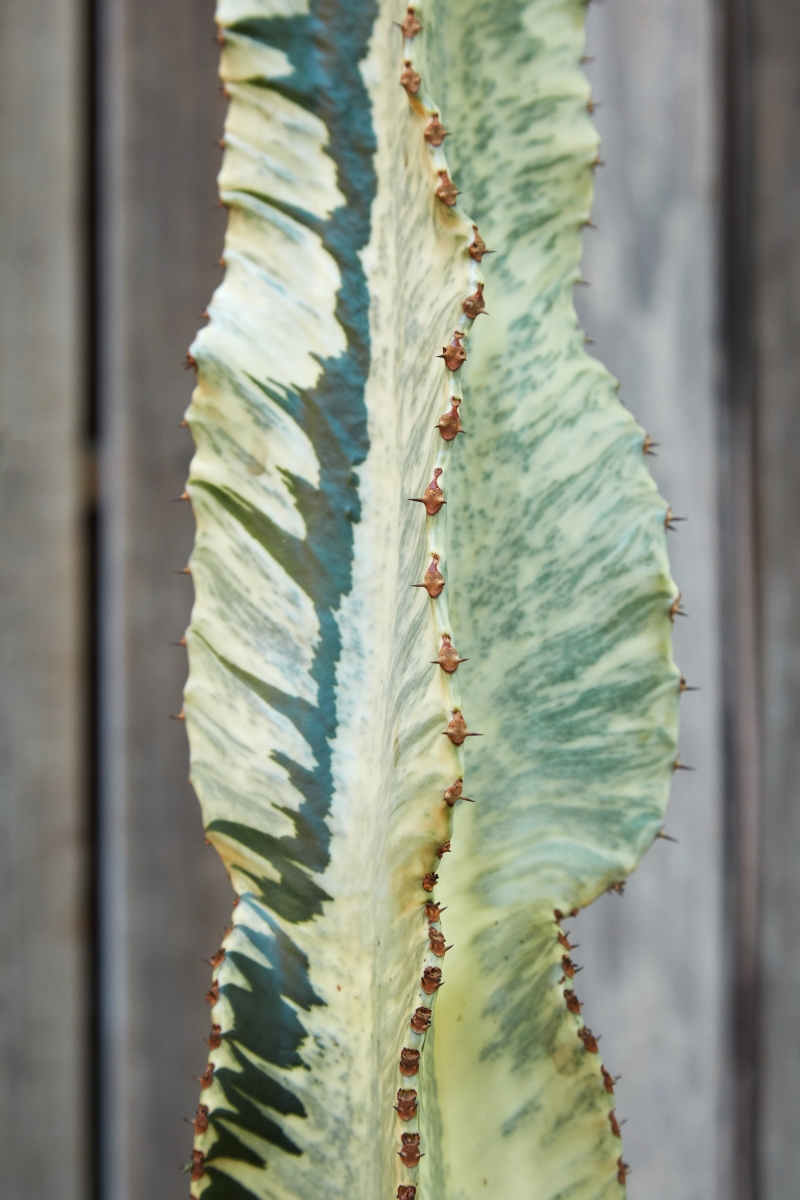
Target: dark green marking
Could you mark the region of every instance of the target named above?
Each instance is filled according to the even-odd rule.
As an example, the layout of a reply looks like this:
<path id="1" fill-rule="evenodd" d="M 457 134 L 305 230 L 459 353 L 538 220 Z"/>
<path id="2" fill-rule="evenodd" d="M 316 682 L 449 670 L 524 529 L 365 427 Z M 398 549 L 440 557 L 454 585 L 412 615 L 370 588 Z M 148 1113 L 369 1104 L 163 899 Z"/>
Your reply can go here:
<path id="1" fill-rule="evenodd" d="M 342 647 L 334 614 L 352 585 L 353 525 L 361 516 L 355 469 L 365 459 L 369 446 L 364 391 L 370 365 L 369 292 L 358 254 L 370 237 L 370 209 L 377 189 L 373 158 L 376 147 L 369 99 L 359 71 L 377 13 L 377 0 L 312 0 L 309 15 L 239 22 L 231 29 L 285 52 L 293 69 L 285 78 L 252 81 L 272 89 L 321 118 L 329 132 L 328 153 L 336 165 L 338 186 L 347 202 L 323 222 L 295 208 L 284 215 L 314 229 L 339 267 L 342 283 L 337 295 L 336 316 L 346 334 L 347 348 L 340 357 L 321 361 L 322 373 L 314 389 L 282 390 L 268 380 L 254 381 L 300 425 L 313 443 L 320 466 L 319 488 L 286 471 L 285 478 L 308 530 L 306 540 L 294 539 L 228 489 L 197 483 L 259 541 L 313 600 L 321 629 L 311 673 L 318 688 L 318 705 L 307 704 L 225 663 L 240 681 L 292 721 L 313 751 L 316 766 L 312 771 L 276 752 L 272 757 L 285 768 L 304 800 L 298 811 L 282 809 L 295 825 L 294 838 L 274 838 L 233 822 L 216 821 L 208 828 L 242 844 L 280 873 L 281 883 L 251 872 L 255 894 L 243 898 L 269 920 L 267 908 L 289 923 L 319 918 L 328 897 L 308 874 L 323 871 L 329 860 L 328 814 L 333 792 L 330 744 L 336 732 L 335 671 Z M 309 985 L 307 960 L 281 929 L 271 920 L 272 938 L 240 927 L 270 964 L 268 968 L 234 949 L 228 955 L 248 984 L 228 983 L 220 988 L 233 1008 L 234 1024 L 225 1036 L 240 1068 L 220 1068 L 214 1076 L 224 1089 L 227 1107 L 213 1111 L 211 1122 L 217 1137 L 208 1154 L 206 1200 L 253 1200 L 253 1193 L 226 1173 L 223 1162 L 263 1165 L 260 1158 L 236 1134 L 235 1129 L 255 1134 L 292 1155 L 301 1151 L 262 1110 L 306 1116 L 300 1101 L 249 1061 L 248 1053 L 282 1068 L 302 1067 L 299 1049 L 307 1034 L 298 1014 L 321 1002 Z"/>

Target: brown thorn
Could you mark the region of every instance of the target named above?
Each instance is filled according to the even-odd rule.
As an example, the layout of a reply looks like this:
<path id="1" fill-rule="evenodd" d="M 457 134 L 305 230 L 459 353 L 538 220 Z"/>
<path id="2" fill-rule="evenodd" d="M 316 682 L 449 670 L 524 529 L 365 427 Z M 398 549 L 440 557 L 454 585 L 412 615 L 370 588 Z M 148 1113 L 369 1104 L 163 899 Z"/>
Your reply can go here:
<path id="1" fill-rule="evenodd" d="M 177 642 L 170 642 L 169 645 L 173 647 L 187 647 L 187 642 L 185 636 Z"/>
<path id="2" fill-rule="evenodd" d="M 410 1089 L 400 1088 L 397 1092 L 397 1104 L 393 1106 L 398 1115 L 401 1120 L 406 1121 L 413 1119 L 417 1114 L 417 1093 L 415 1089 Z"/>
<path id="3" fill-rule="evenodd" d="M 404 38 L 408 39 L 412 39 L 422 30 L 422 25 L 414 11 L 414 7 L 409 5 L 403 22 L 393 22 L 396 26 L 402 30 Z"/>
<path id="4" fill-rule="evenodd" d="M 420 1135 L 417 1133 L 404 1133 L 400 1135 L 402 1148 L 398 1153 L 404 1165 L 410 1169 L 416 1167 L 423 1156 L 419 1149 Z"/>
<path id="5" fill-rule="evenodd" d="M 415 1032 L 422 1033 L 426 1032 L 430 1027 L 432 1019 L 432 1009 L 423 1006 L 416 1008 L 411 1018 L 410 1025 L 411 1029 Z"/>
<path id="6" fill-rule="evenodd" d="M 667 834 L 662 830 L 657 833 L 657 838 L 663 839 L 673 843 L 678 844 L 678 839 Z"/>
<path id="7" fill-rule="evenodd" d="M 444 204 L 449 207 L 455 206 L 459 192 L 450 178 L 446 170 L 439 170 L 440 181 L 436 188 L 435 193 L 438 199 Z"/>
<path id="8" fill-rule="evenodd" d="M 586 1050 L 590 1053 L 599 1053 L 598 1037 L 597 1039 L 588 1027 L 585 1026 L 578 1030 L 578 1036 L 583 1043 Z"/>
<path id="9" fill-rule="evenodd" d="M 209 1087 L 210 1087 L 213 1081 L 213 1075 L 215 1067 L 214 1063 L 209 1062 L 206 1067 L 202 1077 L 195 1077 L 199 1083 L 202 1091 Z"/>
<path id="10" fill-rule="evenodd" d="M 182 709 L 178 714 L 169 714 L 169 719 L 172 719 L 181 721 L 185 721 L 185 714 Z"/>
<path id="11" fill-rule="evenodd" d="M 414 70 L 411 62 L 406 59 L 399 81 L 409 95 L 415 95 L 419 90 L 421 80 L 421 76 Z"/>
<path id="12" fill-rule="evenodd" d="M 674 621 L 676 616 L 689 616 L 680 606 L 682 597 L 680 591 L 668 610 L 670 618 Z"/>
<path id="13" fill-rule="evenodd" d="M 454 440 L 457 435 L 465 432 L 462 427 L 459 409 L 461 402 L 461 398 L 457 397 L 451 397 L 451 409 L 439 419 L 439 423 L 435 426 L 440 432 L 443 439 L 448 442 Z"/>
<path id="14" fill-rule="evenodd" d="M 173 502 L 186 501 L 190 501 L 190 497 L 189 492 L 185 490 L 180 496 L 172 498 Z"/>
<path id="15" fill-rule="evenodd" d="M 448 736 L 452 743 L 457 746 L 462 745 L 466 737 L 477 736 L 483 736 L 483 734 L 468 732 L 463 715 L 459 709 L 454 709 L 451 721 L 450 721 L 446 730 L 441 732 L 444 736 Z"/>
<path id="16" fill-rule="evenodd" d="M 679 756 L 675 761 L 673 766 L 673 770 L 695 771 L 694 767 L 683 764 L 680 760 Z"/>
<path id="17" fill-rule="evenodd" d="M 468 248 L 469 255 L 476 261 L 480 262 L 483 256 L 487 254 L 495 253 L 495 251 L 488 250 L 478 231 L 478 226 L 473 224 L 474 237 Z"/>
<path id="18" fill-rule="evenodd" d="M 465 314 L 469 319 L 475 320 L 479 315 L 483 314 L 487 315 L 483 295 L 484 283 L 477 283 L 475 292 L 467 297 L 463 302 L 462 307 Z"/>
<path id="19" fill-rule="evenodd" d="M 691 686 L 687 684 L 685 678 L 681 676 L 679 684 L 679 690 L 681 693 L 686 692 L 692 692 L 701 690 L 700 686 Z"/>
<path id="20" fill-rule="evenodd" d="M 570 1012 L 576 1015 L 580 1015 L 582 1004 L 578 999 L 574 991 L 570 989 L 564 989 L 564 995 L 567 1007 Z"/>
<path id="21" fill-rule="evenodd" d="M 440 649 L 438 658 L 435 660 L 431 660 L 431 665 L 439 665 L 442 670 L 451 675 L 457 671 L 459 665 L 464 662 L 469 661 L 468 658 L 460 658 L 456 649 L 451 642 L 450 634 L 442 634 L 442 644 Z"/>
<path id="22" fill-rule="evenodd" d="M 425 140 L 431 145 L 439 147 L 446 137 L 451 135 L 440 122 L 438 113 L 433 113 L 423 132 Z"/>
<path id="23" fill-rule="evenodd" d="M 443 472 L 441 467 L 436 467 L 433 472 L 433 478 L 425 489 L 421 498 L 408 498 L 410 502 L 419 502 L 423 504 L 429 516 L 435 516 L 446 502 L 443 491 L 439 485 L 438 480 Z"/>
<path id="24" fill-rule="evenodd" d="M 452 372 L 458 371 L 466 360 L 467 356 L 467 352 L 461 341 L 465 335 L 460 331 L 456 329 L 449 345 L 443 347 L 443 353 L 435 357 L 444 359 L 445 367 Z"/>
<path id="25" fill-rule="evenodd" d="M 417 1074 L 419 1069 L 420 1051 L 404 1047 L 401 1051 L 399 1063 L 399 1070 L 404 1076 L 409 1077 Z"/>

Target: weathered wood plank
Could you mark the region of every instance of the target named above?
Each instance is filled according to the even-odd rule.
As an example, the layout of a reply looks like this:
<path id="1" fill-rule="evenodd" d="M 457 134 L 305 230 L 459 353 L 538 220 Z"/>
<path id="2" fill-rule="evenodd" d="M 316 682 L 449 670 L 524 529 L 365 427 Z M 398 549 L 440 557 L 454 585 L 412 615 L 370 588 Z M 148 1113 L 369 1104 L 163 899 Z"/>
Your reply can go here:
<path id="1" fill-rule="evenodd" d="M 83 562 L 81 548 L 84 377 L 81 320 L 84 311 L 82 7 L 76 0 L 7 0 L 0 9 L 0 275 L 0 603 L 0 787 L 0 877 L 3 899 L 0 933 L 0 1147 L 3 1200 L 29 1200 L 53 1196 L 81 1200 L 87 1195 L 87 963 L 86 814 L 84 792 Z"/>
<path id="2" fill-rule="evenodd" d="M 697 770 L 677 773 L 665 829 L 680 843 L 657 842 L 622 897 L 607 896 L 572 925 L 586 971 L 580 976 L 587 1023 L 603 1037 L 601 1049 L 611 1071 L 623 1075 L 617 1090 L 619 1117 L 630 1119 L 623 1131 L 625 1156 L 632 1166 L 630 1200 L 699 1200 L 723 1194 L 725 1136 L 719 1110 L 724 1071 L 723 891 L 718 589 L 716 374 L 716 185 L 718 152 L 713 5 L 705 0 L 617 0 L 590 9 L 588 54 L 596 56 L 588 67 L 597 100 L 604 166 L 597 173 L 596 231 L 586 232 L 583 274 L 592 286 L 577 292 L 583 323 L 598 355 L 621 380 L 621 397 L 660 446 L 651 464 L 660 489 L 676 513 L 689 519 L 670 535 L 671 561 L 690 619 L 675 621 L 675 655 L 689 682 L 703 688 L 682 701 L 681 758 Z"/>
<path id="3" fill-rule="evenodd" d="M 180 1120 L 193 1114 L 199 1094 L 194 1080 L 205 1064 L 208 1015 L 203 999 L 211 974 L 202 959 L 214 951 L 230 910 L 231 892 L 215 853 L 204 847 L 199 808 L 187 783 L 188 759 L 183 725 L 167 717 L 179 711 L 186 670 L 185 651 L 168 645 L 182 636 L 191 603 L 191 580 L 174 573 L 187 562 L 194 527 L 188 505 L 171 502 L 183 491 L 191 449 L 190 434 L 179 427 L 194 381 L 180 363 L 221 272 L 213 264 L 221 249 L 225 214 L 217 208 L 216 179 L 224 104 L 216 75 L 218 56 L 211 0 L 101 0 L 98 61 L 100 74 L 100 359 L 103 648 L 101 726 L 102 768 L 101 847 L 103 1054 L 101 1125 L 103 1196 L 111 1200 L 185 1200 L 189 1184 L 178 1168 L 191 1156 L 191 1129 Z"/>
<path id="4" fill-rule="evenodd" d="M 752 7 L 753 209 L 755 367 L 763 692 L 761 858 L 759 1078 L 758 1082 L 759 1198 L 777 1200 L 797 1195 L 800 1184 L 800 1142 L 797 1136 L 797 1113 L 800 1108 L 800 869 L 800 461 L 800 125 L 800 8 L 787 0 L 755 0 Z"/>

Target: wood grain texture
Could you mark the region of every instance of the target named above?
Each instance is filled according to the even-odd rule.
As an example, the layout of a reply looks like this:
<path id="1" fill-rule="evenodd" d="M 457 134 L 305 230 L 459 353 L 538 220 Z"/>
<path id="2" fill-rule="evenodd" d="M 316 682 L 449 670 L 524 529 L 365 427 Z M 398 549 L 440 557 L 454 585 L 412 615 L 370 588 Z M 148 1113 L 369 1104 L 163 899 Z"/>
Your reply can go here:
<path id="1" fill-rule="evenodd" d="M 716 381 L 716 176 L 718 149 L 715 109 L 712 4 L 620 1 L 590 9 L 587 53 L 596 57 L 587 68 L 600 106 L 595 117 L 603 139 L 594 220 L 599 229 L 586 232 L 583 273 L 592 286 L 576 292 L 582 320 L 599 356 L 621 381 L 621 396 L 660 447 L 651 462 L 658 485 L 676 513 L 689 519 L 672 537 L 671 562 L 690 619 L 676 621 L 675 658 L 690 683 L 703 689 L 682 699 L 681 758 L 697 770 L 676 775 L 665 828 L 680 844 L 657 843 L 631 880 L 623 897 L 608 895 L 572 925 L 586 971 L 580 978 L 587 1022 L 604 1037 L 600 1048 L 612 1074 L 620 1073 L 617 1112 L 624 1119 L 625 1156 L 634 1169 L 628 1184 L 629 1200 L 703 1200 L 725 1194 L 725 1139 L 719 1108 L 724 1080 L 723 875 L 719 664 Z"/>
<path id="2" fill-rule="evenodd" d="M 800 1176 L 800 1147 L 796 1132 L 796 1115 L 800 1101 L 800 928 L 796 919 L 800 902 L 800 788 L 800 540 L 797 533 L 800 510 L 800 306 L 800 131 L 796 117 L 800 106 L 800 9 L 786 0 L 758 0 L 753 4 L 752 78 L 754 169 L 754 328 L 756 343 L 756 404 L 761 576 L 761 630 L 763 671 L 760 960 L 759 1113 L 759 1198 L 771 1200 L 797 1195 Z"/>
<path id="3" fill-rule="evenodd" d="M 211 977 L 202 960 L 214 952 L 230 911 L 231 891 L 216 856 L 204 844 L 198 804 L 187 783 L 188 759 L 184 727 L 167 716 L 180 710 L 186 652 L 170 645 L 184 634 L 192 598 L 191 579 L 175 574 L 187 561 L 194 529 L 188 505 L 171 501 L 183 491 L 192 446 L 188 431 L 179 427 L 195 379 L 180 364 L 220 274 L 213 264 L 221 250 L 224 215 L 216 206 L 216 178 L 224 104 L 216 74 L 219 54 L 210 0 L 101 0 L 99 15 L 100 300 L 99 305 L 102 544 L 101 768 L 102 1056 L 100 1126 L 103 1196 L 115 1200 L 184 1200 L 189 1184 L 178 1168 L 191 1157 L 191 1129 L 180 1120 L 194 1113 L 209 1021 L 203 998 Z"/>
<path id="4" fill-rule="evenodd" d="M 73 0 L 7 0 L 0 10 L 0 268 L 4 282 L 0 302 L 0 667 L 3 683 L 0 699 L 0 879 L 4 895 L 0 930 L 0 1146 L 4 1200 L 32 1200 L 53 1195 L 74 1200 L 86 1196 L 87 1038 L 85 843 L 83 781 L 82 558 L 81 554 L 83 353 L 81 328 L 83 289 L 81 6 Z"/>

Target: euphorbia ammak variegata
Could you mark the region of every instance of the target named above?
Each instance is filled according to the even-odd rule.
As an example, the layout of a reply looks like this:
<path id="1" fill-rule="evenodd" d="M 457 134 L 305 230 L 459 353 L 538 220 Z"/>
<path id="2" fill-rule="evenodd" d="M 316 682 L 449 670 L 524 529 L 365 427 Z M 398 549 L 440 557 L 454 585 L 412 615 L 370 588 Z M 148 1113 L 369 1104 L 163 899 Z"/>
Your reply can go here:
<path id="1" fill-rule="evenodd" d="M 625 1175 L 612 1080 L 582 1019 L 565 919 L 626 878 L 661 831 L 676 749 L 680 676 L 671 659 L 671 625 L 679 606 L 664 547 L 668 511 L 646 469 L 646 437 L 617 399 L 614 379 L 586 352 L 572 303 L 598 152 L 582 58 L 584 0 L 432 0 L 409 9 L 393 0 L 218 0 L 223 79 L 230 98 L 220 190 L 229 215 L 223 281 L 190 353 L 199 377 L 187 418 L 197 445 L 188 486 L 197 521 L 185 715 L 207 836 L 222 856 L 237 895 L 233 922 L 214 960 L 208 1066 L 202 1078 L 190 1191 L 206 1200 L 604 1200 L 624 1193 Z"/>

